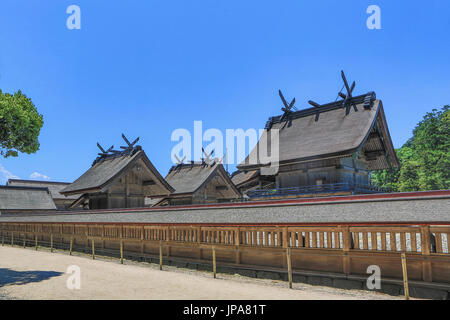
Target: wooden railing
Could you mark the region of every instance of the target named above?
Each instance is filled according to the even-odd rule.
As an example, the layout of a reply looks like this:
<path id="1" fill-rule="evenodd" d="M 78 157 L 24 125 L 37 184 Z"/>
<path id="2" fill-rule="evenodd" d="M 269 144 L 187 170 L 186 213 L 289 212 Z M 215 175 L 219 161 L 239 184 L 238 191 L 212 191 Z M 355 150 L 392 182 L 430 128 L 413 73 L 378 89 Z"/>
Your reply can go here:
<path id="1" fill-rule="evenodd" d="M 264 266 L 274 268 L 286 268 L 286 249 L 290 248 L 293 270 L 313 270 L 349 274 L 366 274 L 368 265 L 378 265 L 386 277 L 401 278 L 400 253 L 406 253 L 408 261 L 408 273 L 411 279 L 416 280 L 450 283 L 450 226 L 425 225 L 405 226 L 376 225 L 358 226 L 347 225 L 325 226 L 221 226 L 175 225 L 61 223 L 1 223 L 0 227 L 2 242 L 37 241 L 41 243 L 48 242 L 50 238 L 56 243 L 67 244 L 72 241 L 80 247 L 89 248 L 92 241 L 100 244 L 102 248 L 118 250 L 120 243 L 124 243 L 124 251 L 152 255 L 157 254 L 160 241 L 164 242 L 165 256 L 206 260 L 211 261 L 210 247 L 214 245 L 219 262 L 231 264 Z"/>

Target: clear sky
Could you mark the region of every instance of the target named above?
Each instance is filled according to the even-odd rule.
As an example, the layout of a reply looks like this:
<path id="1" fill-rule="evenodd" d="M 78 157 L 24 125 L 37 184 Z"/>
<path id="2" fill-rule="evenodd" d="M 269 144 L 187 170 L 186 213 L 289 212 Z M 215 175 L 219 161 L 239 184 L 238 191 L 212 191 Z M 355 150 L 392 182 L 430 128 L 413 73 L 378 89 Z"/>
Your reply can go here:
<path id="1" fill-rule="evenodd" d="M 31 98 L 45 119 L 40 137 L 41 149 L 34 155 L 21 154 L 16 158 L 0 159 L 0 183 L 9 175 L 23 178 L 48 176 L 55 181 L 72 181 L 89 168 L 97 153 L 96 141 L 106 147 L 123 145 L 120 135 L 123 131 L 131 139 L 141 136 L 140 143 L 155 166 L 164 176 L 171 166 L 170 151 L 176 143 L 171 141 L 171 134 L 177 127 L 192 130 L 194 120 L 203 120 L 203 129 L 263 128 L 268 117 L 280 114 L 281 102 L 276 91 L 281 88 L 288 100 L 295 96 L 297 109 L 306 108 L 309 99 L 322 103 L 333 101 L 342 85 L 339 72 L 344 69 L 350 81 L 356 80 L 355 95 L 374 90 L 383 101 L 390 131 L 395 147 L 400 147 L 409 138 L 416 123 L 430 110 L 450 103 L 450 2 L 445 0 L 414 1 L 410 0 L 335 1 L 327 0 L 310 1 L 160 0 L 105 1 L 101 0 L 0 0 L 0 88 L 7 93 L 20 89 Z M 81 30 L 68 30 L 66 8 L 73 3 L 81 8 Z M 377 4 L 381 10 L 381 30 L 369 30 L 366 25 L 368 5 Z"/>

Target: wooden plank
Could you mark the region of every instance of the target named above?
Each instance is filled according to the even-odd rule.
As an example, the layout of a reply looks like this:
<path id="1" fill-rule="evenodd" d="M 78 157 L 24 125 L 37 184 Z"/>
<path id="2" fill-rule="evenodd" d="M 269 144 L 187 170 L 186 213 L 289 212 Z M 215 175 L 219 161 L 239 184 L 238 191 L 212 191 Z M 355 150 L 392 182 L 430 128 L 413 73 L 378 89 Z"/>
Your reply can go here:
<path id="1" fill-rule="evenodd" d="M 396 234 L 395 232 L 390 232 L 390 241 L 391 251 L 397 251 Z"/>
<path id="2" fill-rule="evenodd" d="M 312 233 L 312 248 L 316 248 L 317 246 L 317 234 L 314 230 Z"/>
<path id="3" fill-rule="evenodd" d="M 405 232 L 401 232 L 400 235 L 400 242 L 401 246 L 400 250 L 404 252 L 406 252 L 407 251 L 406 238 Z"/>
<path id="4" fill-rule="evenodd" d="M 353 233 L 354 237 L 354 249 L 360 250 L 360 242 L 359 237 L 360 239 L 359 234 L 360 234 L 359 232 L 355 232 Z"/>
<path id="5" fill-rule="evenodd" d="M 386 239 L 386 234 L 385 232 L 381 232 L 381 250 L 385 251 L 387 250 Z"/>
<path id="6" fill-rule="evenodd" d="M 450 254 L 450 233 L 444 233 L 446 234 L 447 246 L 447 254 Z"/>
<path id="7" fill-rule="evenodd" d="M 327 248 L 332 248 L 332 232 L 327 232 Z"/>
<path id="8" fill-rule="evenodd" d="M 311 232 L 307 231 L 305 233 L 305 248 L 310 248 L 310 233 Z"/>
<path id="9" fill-rule="evenodd" d="M 410 234 L 411 244 L 411 248 L 412 252 L 417 252 L 417 239 L 416 232 L 411 232 Z"/>
<path id="10" fill-rule="evenodd" d="M 335 249 L 340 249 L 341 245 L 340 247 L 340 232 L 336 230 L 335 232 L 334 230 L 334 235 Z"/>
<path id="11" fill-rule="evenodd" d="M 364 231 L 366 232 L 363 232 L 363 250 L 368 250 L 368 232 Z"/>
<path id="12" fill-rule="evenodd" d="M 436 232 L 435 234 L 436 244 L 436 252 L 439 253 L 443 253 L 442 246 L 442 237 L 440 232 Z"/>
<path id="13" fill-rule="evenodd" d="M 324 232 L 319 232 L 319 246 L 317 247 L 321 248 L 325 248 Z"/>
<path id="14" fill-rule="evenodd" d="M 371 245 L 372 249 L 370 249 L 375 251 L 378 250 L 378 243 L 377 239 L 378 235 L 377 232 L 371 232 Z"/>

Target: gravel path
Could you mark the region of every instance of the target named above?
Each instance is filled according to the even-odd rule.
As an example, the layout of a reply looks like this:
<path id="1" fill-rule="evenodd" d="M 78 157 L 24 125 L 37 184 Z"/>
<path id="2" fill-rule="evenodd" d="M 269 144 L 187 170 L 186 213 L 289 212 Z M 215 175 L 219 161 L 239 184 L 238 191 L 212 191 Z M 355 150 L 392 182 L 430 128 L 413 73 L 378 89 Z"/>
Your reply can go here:
<path id="1" fill-rule="evenodd" d="M 280 281 L 248 278 L 236 275 L 218 274 L 218 279 L 213 279 L 211 272 L 203 272 L 164 266 L 164 271 L 159 271 L 158 266 L 153 264 L 126 261 L 125 265 L 121 265 L 116 259 L 104 258 L 93 260 L 84 255 L 72 256 L 62 253 L 51 253 L 47 251 L 36 251 L 28 249 L 5 247 L 0 247 L 0 299 L 7 299 L 12 297 L 16 299 L 195 299 L 230 299 L 234 300 L 245 299 L 293 299 L 297 300 L 340 299 L 348 300 L 363 299 L 402 299 L 402 297 L 394 297 L 374 292 L 355 290 L 347 290 L 294 283 L 294 290 L 288 290 L 286 282 Z M 79 266 L 81 271 L 81 288 L 77 290 L 71 290 L 67 288 L 67 281 L 70 275 L 66 273 L 67 268 L 72 265 Z"/>

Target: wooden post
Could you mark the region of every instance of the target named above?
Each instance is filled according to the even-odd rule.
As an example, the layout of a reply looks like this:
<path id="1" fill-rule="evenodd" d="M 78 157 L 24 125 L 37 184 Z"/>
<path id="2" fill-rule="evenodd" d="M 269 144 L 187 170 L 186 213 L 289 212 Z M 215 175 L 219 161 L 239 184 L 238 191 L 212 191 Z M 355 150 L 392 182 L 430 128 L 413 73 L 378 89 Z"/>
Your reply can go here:
<path id="1" fill-rule="evenodd" d="M 23 248 L 27 247 L 26 246 L 26 239 L 24 234 L 23 243 Z"/>
<path id="2" fill-rule="evenodd" d="M 346 275 L 350 274 L 350 258 L 348 255 L 349 250 L 350 252 L 351 240 L 351 233 L 349 227 L 345 227 L 339 226 L 338 231 L 342 232 L 343 244 L 343 249 L 342 247 L 343 253 L 343 271 Z"/>
<path id="3" fill-rule="evenodd" d="M 123 263 L 123 241 L 121 238 L 120 243 L 120 259 L 122 265 Z"/>
<path id="4" fill-rule="evenodd" d="M 104 241 L 105 233 L 105 226 L 103 223 L 102 228 L 102 249 L 106 248 L 105 247 L 105 239 Z"/>
<path id="5" fill-rule="evenodd" d="M 73 243 L 73 237 L 71 237 L 70 240 L 69 250 L 69 254 L 72 255 Z"/>
<path id="6" fill-rule="evenodd" d="M 145 230 L 143 225 L 141 228 L 141 236 L 140 238 L 141 246 L 140 250 L 141 248 L 141 254 L 145 253 L 144 252 L 144 234 Z"/>
<path id="7" fill-rule="evenodd" d="M 12 231 L 11 236 L 11 246 L 14 246 L 14 234 Z"/>
<path id="8" fill-rule="evenodd" d="M 85 234 L 86 240 L 85 249 L 87 250 L 89 242 L 88 235 L 89 237 L 89 231 L 88 227 L 89 229 L 88 225 L 85 225 Z"/>
<path id="9" fill-rule="evenodd" d="M 289 246 L 286 250 L 287 263 L 288 273 L 289 288 L 292 289 L 292 273 L 291 256 L 291 249 Z"/>
<path id="10" fill-rule="evenodd" d="M 38 249 L 38 245 L 37 234 L 35 234 L 35 248 L 36 252 Z"/>
<path id="11" fill-rule="evenodd" d="M 213 268 L 214 278 L 216 278 L 216 255 L 215 248 L 216 247 L 212 246 L 213 262 Z"/>
<path id="12" fill-rule="evenodd" d="M 120 230 L 120 261 L 122 265 L 123 263 L 123 225 L 121 225 Z"/>
<path id="13" fill-rule="evenodd" d="M 159 260 L 160 270 L 162 270 L 163 260 L 162 242 L 162 240 L 160 240 L 159 247 Z"/>
<path id="14" fill-rule="evenodd" d="M 53 234 L 51 234 L 50 237 L 50 247 L 52 253 L 53 251 Z"/>
<path id="15" fill-rule="evenodd" d="M 282 231 L 281 244 L 282 247 L 287 249 L 288 247 L 288 229 L 287 227 L 283 227 Z M 282 254 L 285 256 L 283 260 L 283 268 L 289 267 L 287 265 L 288 258 L 287 255 L 287 250 Z M 277 240 L 280 241 L 280 239 Z"/>
<path id="16" fill-rule="evenodd" d="M 422 226 L 421 229 L 421 249 L 424 260 L 422 263 L 422 275 L 423 281 L 430 282 L 432 282 L 432 272 L 430 258 L 431 239 L 430 234 L 430 227 L 428 226 Z"/>
<path id="17" fill-rule="evenodd" d="M 235 249 L 236 247 L 235 262 L 236 264 L 240 264 L 240 229 L 238 226 L 235 230 Z"/>
<path id="18" fill-rule="evenodd" d="M 93 239 L 91 239 L 92 249 L 92 259 L 95 260 L 95 240 Z"/>
<path id="19" fill-rule="evenodd" d="M 405 253 L 401 253 L 401 257 L 403 276 L 404 289 L 405 295 L 405 299 L 408 300 L 409 300 L 409 290 L 408 281 L 407 270 L 406 257 Z"/>
<path id="20" fill-rule="evenodd" d="M 4 246 L 4 235 L 2 235 L 2 246 Z"/>

